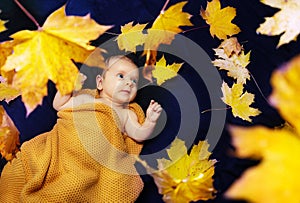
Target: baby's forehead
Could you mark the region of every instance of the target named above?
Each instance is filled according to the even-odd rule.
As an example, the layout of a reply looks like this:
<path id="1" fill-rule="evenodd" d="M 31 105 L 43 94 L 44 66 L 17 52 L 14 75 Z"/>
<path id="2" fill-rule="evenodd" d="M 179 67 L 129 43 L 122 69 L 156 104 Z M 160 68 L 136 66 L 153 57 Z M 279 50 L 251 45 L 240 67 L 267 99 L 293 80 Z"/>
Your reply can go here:
<path id="1" fill-rule="evenodd" d="M 111 65 L 107 67 L 107 70 L 116 71 L 133 72 L 138 72 L 138 68 L 133 62 L 123 59 L 118 59 L 118 60 L 113 62 L 113 63 L 109 64 Z"/>

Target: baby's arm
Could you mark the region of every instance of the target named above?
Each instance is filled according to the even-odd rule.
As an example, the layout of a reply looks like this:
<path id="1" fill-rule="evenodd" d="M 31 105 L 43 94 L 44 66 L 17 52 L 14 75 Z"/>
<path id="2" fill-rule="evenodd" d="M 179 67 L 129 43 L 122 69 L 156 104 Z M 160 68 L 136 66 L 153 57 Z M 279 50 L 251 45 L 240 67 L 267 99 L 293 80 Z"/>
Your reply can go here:
<path id="1" fill-rule="evenodd" d="M 156 102 L 152 99 L 151 101 L 148 108 L 146 112 L 146 117 L 145 121 L 142 125 L 138 123 L 137 119 L 137 115 L 133 112 L 129 110 L 129 115 L 127 121 L 125 125 L 125 130 L 129 137 L 130 137 L 139 142 L 141 142 L 149 138 L 155 127 L 157 121 L 161 113 L 162 109 L 161 105 Z"/>
<path id="2" fill-rule="evenodd" d="M 53 108 L 58 111 L 62 109 L 62 107 L 66 106 L 66 107 L 70 106 L 67 104 L 72 102 L 70 102 L 72 95 L 73 94 L 61 95 L 58 90 L 54 98 L 53 103 Z"/>

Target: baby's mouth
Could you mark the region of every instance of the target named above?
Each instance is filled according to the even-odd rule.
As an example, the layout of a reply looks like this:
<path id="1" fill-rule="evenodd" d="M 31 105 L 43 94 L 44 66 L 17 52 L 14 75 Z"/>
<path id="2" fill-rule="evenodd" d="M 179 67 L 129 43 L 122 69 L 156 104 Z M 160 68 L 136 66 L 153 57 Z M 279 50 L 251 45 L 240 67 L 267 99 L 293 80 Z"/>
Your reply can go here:
<path id="1" fill-rule="evenodd" d="M 130 90 L 121 90 L 121 92 L 125 93 L 130 94 Z"/>

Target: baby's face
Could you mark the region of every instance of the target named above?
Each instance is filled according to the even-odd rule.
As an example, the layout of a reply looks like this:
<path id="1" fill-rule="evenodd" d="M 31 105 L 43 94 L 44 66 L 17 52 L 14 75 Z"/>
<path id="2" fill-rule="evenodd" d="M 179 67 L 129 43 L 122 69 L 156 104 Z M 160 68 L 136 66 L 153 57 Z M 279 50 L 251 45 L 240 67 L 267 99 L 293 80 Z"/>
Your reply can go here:
<path id="1" fill-rule="evenodd" d="M 127 103 L 131 101 L 135 98 L 137 92 L 137 88 L 139 76 L 138 68 L 132 63 L 128 61 L 123 59 L 118 60 L 112 64 L 106 72 L 102 82 L 102 86 L 103 88 L 102 92 L 103 96 L 109 97 L 113 100 L 111 101 L 122 104 Z"/>

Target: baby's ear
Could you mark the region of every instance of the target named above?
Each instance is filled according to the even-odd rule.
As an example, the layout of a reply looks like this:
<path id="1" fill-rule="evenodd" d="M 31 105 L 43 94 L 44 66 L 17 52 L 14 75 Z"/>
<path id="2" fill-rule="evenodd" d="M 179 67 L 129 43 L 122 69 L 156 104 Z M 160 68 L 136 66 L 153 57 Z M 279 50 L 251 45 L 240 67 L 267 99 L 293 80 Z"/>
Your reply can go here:
<path id="1" fill-rule="evenodd" d="M 97 75 L 96 77 L 96 81 L 97 89 L 101 91 L 103 89 L 102 85 L 103 77 L 101 75 Z"/>

